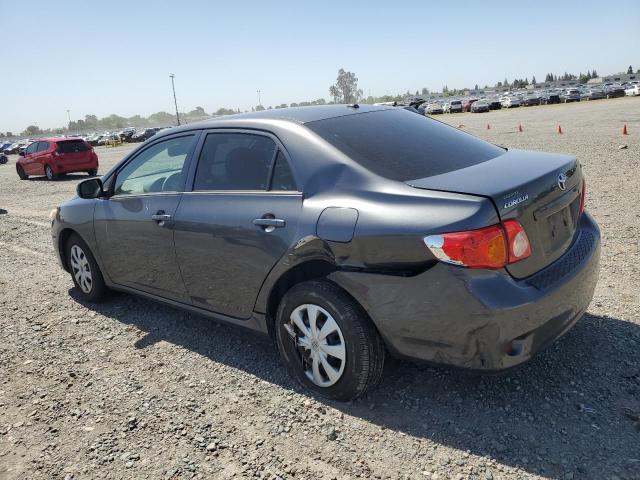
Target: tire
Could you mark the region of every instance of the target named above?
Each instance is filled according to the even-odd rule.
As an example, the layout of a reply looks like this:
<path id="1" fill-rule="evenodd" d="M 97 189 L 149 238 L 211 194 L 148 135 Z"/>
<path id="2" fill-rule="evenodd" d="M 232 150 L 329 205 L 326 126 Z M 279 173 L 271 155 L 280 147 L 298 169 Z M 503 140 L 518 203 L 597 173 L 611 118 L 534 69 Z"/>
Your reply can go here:
<path id="1" fill-rule="evenodd" d="M 23 180 L 27 180 L 28 178 L 28 176 L 24 171 L 23 167 L 19 165 L 17 165 L 16 168 L 17 173 L 20 179 Z"/>
<path id="2" fill-rule="evenodd" d="M 58 175 L 54 173 L 50 165 L 45 165 L 45 175 L 48 180 L 56 180 L 58 177 Z"/>
<path id="3" fill-rule="evenodd" d="M 88 171 L 87 170 L 87 174 L 92 177 L 97 175 L 97 169 L 92 169 Z"/>
<path id="4" fill-rule="evenodd" d="M 102 301 L 107 297 L 108 289 L 105 284 L 101 271 L 91 251 L 87 245 L 76 233 L 70 235 L 65 246 L 67 264 L 77 293 L 85 301 L 93 303 L 98 303 Z"/>
<path id="5" fill-rule="evenodd" d="M 364 311 L 346 292 L 328 281 L 321 280 L 300 283 L 289 290 L 282 299 L 277 312 L 275 334 L 280 356 L 290 375 L 303 386 L 322 396 L 341 401 L 350 401 L 360 396 L 380 382 L 385 358 L 385 346 L 374 326 Z M 310 320 L 315 310 L 318 327 L 314 336 Z M 320 337 L 324 326 L 328 328 L 325 338 Z M 328 374 L 327 365 L 332 371 L 332 375 Z M 301 321 L 305 330 L 299 327 Z M 314 362 L 318 368 L 313 368 Z"/>
<path id="6" fill-rule="evenodd" d="M 4 164 L 8 163 L 8 159 L 5 155 L 1 154 L 0 155 L 0 164 Z"/>

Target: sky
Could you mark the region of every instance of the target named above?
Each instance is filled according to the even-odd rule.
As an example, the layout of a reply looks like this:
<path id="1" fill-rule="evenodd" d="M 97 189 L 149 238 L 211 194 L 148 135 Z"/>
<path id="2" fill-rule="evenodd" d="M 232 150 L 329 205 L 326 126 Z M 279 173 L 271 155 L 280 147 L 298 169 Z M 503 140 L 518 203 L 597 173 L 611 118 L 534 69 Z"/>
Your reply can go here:
<path id="1" fill-rule="evenodd" d="M 266 106 L 330 97 L 328 91 L 340 68 L 354 72 L 366 97 L 427 89 L 437 90 L 489 84 L 516 77 L 543 80 L 547 72 L 576 74 L 595 68 L 599 74 L 617 73 L 629 67 L 640 68 L 640 10 L 618 2 L 607 6 L 600 1 L 491 1 L 475 2 L 322 0 L 313 2 L 281 0 L 177 1 L 113 0 L 106 2 L 0 0 L 3 68 L 0 74 L 0 131 L 22 132 L 30 123 L 48 129 L 67 125 L 67 108 L 73 121 L 90 114 L 102 117 L 113 113 L 124 116 L 174 110 L 169 73 L 174 73 L 179 111 L 188 111 L 200 105 L 209 113 L 221 107 L 248 110 L 258 103 L 256 90 L 261 90 L 262 104 Z"/>

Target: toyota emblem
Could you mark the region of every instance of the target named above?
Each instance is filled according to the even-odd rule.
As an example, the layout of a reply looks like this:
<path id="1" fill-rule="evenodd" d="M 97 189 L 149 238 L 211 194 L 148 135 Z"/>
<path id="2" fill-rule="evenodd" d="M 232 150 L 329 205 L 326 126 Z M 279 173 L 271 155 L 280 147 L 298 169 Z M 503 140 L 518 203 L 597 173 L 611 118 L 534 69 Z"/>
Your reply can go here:
<path id="1" fill-rule="evenodd" d="M 565 190 L 566 188 L 567 177 L 566 174 L 562 173 L 560 173 L 557 180 L 559 189 L 561 190 Z"/>

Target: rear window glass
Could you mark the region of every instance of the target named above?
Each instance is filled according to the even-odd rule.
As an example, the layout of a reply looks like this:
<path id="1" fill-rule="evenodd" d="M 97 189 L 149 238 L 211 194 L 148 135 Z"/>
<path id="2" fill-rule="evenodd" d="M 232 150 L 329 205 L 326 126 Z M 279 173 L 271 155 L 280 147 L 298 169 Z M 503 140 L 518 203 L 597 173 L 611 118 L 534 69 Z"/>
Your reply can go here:
<path id="1" fill-rule="evenodd" d="M 350 115 L 311 122 L 305 125 L 352 159 L 375 174 L 394 180 L 405 181 L 429 177 L 468 167 L 494 158 L 504 153 L 503 149 L 437 121 L 400 109 L 382 111 Z"/>
<path id="2" fill-rule="evenodd" d="M 61 153 L 66 153 L 83 152 L 89 150 L 89 146 L 85 141 L 81 140 L 70 140 L 66 141 L 57 141 L 57 151 Z"/>

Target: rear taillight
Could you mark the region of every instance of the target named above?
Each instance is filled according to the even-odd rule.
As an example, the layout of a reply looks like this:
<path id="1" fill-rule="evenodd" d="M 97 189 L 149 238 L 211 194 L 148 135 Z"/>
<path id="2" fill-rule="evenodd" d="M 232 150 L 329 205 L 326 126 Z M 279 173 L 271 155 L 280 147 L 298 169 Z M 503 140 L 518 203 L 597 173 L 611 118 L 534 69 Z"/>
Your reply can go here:
<path id="1" fill-rule="evenodd" d="M 517 220 L 508 220 L 500 224 L 475 230 L 447 233 L 436 235 L 431 235 L 424 238 L 425 244 L 438 259 L 444 262 L 471 268 L 498 269 L 528 257 L 531 253 L 531 247 L 525 231 Z"/>
<path id="2" fill-rule="evenodd" d="M 585 201 L 586 185 L 586 181 L 583 177 L 582 184 L 582 189 L 580 199 L 579 215 L 580 214 L 584 213 Z"/>

